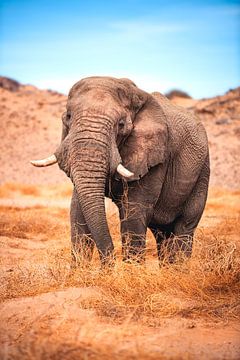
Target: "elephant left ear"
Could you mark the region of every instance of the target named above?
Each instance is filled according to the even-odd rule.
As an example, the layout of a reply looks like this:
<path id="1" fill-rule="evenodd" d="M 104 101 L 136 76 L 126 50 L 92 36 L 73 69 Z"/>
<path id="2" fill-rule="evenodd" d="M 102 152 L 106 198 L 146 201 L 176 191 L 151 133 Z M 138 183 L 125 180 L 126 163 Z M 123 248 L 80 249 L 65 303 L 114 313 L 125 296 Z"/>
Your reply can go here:
<path id="1" fill-rule="evenodd" d="M 167 153 L 168 133 L 166 119 L 161 107 L 157 101 L 150 95 L 145 104 L 135 117 L 133 130 L 119 150 L 124 166 L 135 174 L 128 180 L 131 181 L 138 180 L 148 173 L 149 169 L 166 161 Z"/>

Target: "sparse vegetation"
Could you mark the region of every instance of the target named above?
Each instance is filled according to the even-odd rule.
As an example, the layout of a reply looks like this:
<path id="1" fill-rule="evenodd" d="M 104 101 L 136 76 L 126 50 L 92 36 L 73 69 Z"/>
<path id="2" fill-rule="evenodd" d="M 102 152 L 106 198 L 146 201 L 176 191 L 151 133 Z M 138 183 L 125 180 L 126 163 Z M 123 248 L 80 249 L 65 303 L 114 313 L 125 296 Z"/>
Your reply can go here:
<path id="1" fill-rule="evenodd" d="M 193 305 L 188 308 L 189 314 L 198 314 L 202 312 L 214 316 L 217 307 L 219 317 L 221 306 L 225 309 L 224 316 L 228 313 L 234 315 L 240 308 L 235 307 L 239 296 L 240 274 L 240 263 L 239 250 L 236 244 L 228 239 L 229 235 L 233 235 L 238 220 L 226 220 L 223 225 L 206 231 L 199 231 L 195 240 L 193 256 L 190 260 L 170 266 L 165 266 L 159 269 L 156 257 L 155 242 L 149 234 L 148 241 L 148 257 L 146 266 L 127 264 L 122 263 L 120 259 L 120 243 L 116 246 L 119 259 L 114 269 L 105 273 L 100 272 L 97 253 L 88 268 L 79 266 L 74 271 L 69 268 L 70 260 L 69 242 L 65 239 L 69 237 L 67 215 L 64 222 L 59 220 L 59 214 L 53 211 L 54 216 L 49 216 L 44 209 L 21 210 L 4 208 L 1 223 L 1 233 L 5 236 L 26 239 L 32 239 L 41 237 L 41 241 L 59 240 L 62 246 L 54 249 L 47 245 L 43 260 L 45 264 L 44 270 L 34 262 L 29 269 L 29 264 L 22 266 L 20 271 L 16 270 L 12 273 L 6 273 L 6 288 L 1 295 L 2 299 L 40 294 L 45 291 L 48 283 L 49 290 L 74 286 L 87 286 L 98 287 L 103 290 L 114 307 L 124 309 L 124 313 L 130 313 L 134 310 L 137 315 L 159 317 L 183 312 L 185 302 L 193 301 Z M 178 298 L 183 298 L 183 306 L 174 304 Z M 102 311 L 106 313 L 109 304 L 105 304 L 107 308 Z M 91 303 L 90 308 L 96 306 Z M 99 302 L 95 305 L 99 308 Z M 115 238 L 115 243 L 119 240 Z"/>
<path id="2" fill-rule="evenodd" d="M 101 271 L 97 253 L 90 265 L 71 269 L 68 210 L 55 207 L 49 208 L 40 206 L 29 208 L 0 207 L 1 218 L 0 227 L 3 256 L 1 262 L 1 301 L 8 307 L 16 298 L 20 311 L 26 311 L 25 301 L 33 312 L 32 317 L 26 314 L 21 326 L 17 324 L 9 311 L 10 328 L 15 326 L 9 338 L 19 338 L 10 352 L 10 358 L 19 359 L 55 359 L 59 358 L 70 359 L 157 359 L 160 354 L 152 349 L 139 348 L 138 341 L 149 332 L 154 335 L 165 319 L 183 319 L 195 321 L 200 324 L 205 318 L 224 323 L 234 321 L 240 317 L 240 255 L 238 190 L 232 193 L 214 189 L 211 193 L 204 219 L 205 225 L 197 230 L 192 259 L 159 268 L 157 258 L 155 240 L 148 232 L 147 259 L 146 265 L 124 264 L 121 260 L 121 245 L 119 240 L 118 219 L 116 213 L 110 213 L 108 219 L 117 254 L 116 267 L 108 271 Z M 39 194 L 38 189 L 17 186 L 15 190 L 13 185 L 11 192 L 22 190 L 22 194 Z M 82 289 L 91 292 L 89 296 L 79 296 L 74 300 L 70 300 L 73 293 Z M 64 294 L 57 309 L 58 303 L 42 299 L 50 299 L 51 295 L 57 298 L 57 294 Z M 126 343 L 126 339 L 131 339 L 133 349 L 128 346 L 121 350 L 119 344 Z M 170 357 L 160 352 L 161 359 L 185 358 L 180 354 Z M 79 322 L 87 316 L 79 330 L 76 320 L 70 320 L 76 316 Z M 61 196 L 69 195 L 69 189 L 62 188 Z M 6 187 L 2 186 L 0 192 L 6 191 Z M 106 331 L 111 341 L 106 341 Z M 187 354 L 186 359 L 192 359 L 191 354 Z M 70 338 L 66 335 L 68 331 L 72 334 Z M 33 315 L 38 313 L 42 309 L 41 315 Z M 35 311 L 35 302 L 38 306 Z"/>

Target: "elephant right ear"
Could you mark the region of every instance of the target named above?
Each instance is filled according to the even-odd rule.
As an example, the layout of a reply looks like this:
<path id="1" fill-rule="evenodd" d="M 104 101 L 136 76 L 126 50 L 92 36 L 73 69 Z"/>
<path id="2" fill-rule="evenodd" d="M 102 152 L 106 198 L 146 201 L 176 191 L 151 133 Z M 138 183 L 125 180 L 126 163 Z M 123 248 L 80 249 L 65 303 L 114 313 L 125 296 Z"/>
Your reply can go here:
<path id="1" fill-rule="evenodd" d="M 148 173 L 149 169 L 157 165 L 165 162 L 167 157 L 168 131 L 165 115 L 159 103 L 155 100 L 153 96 L 148 95 L 146 102 L 136 116 L 133 124 L 134 126 L 132 131 L 119 150 L 124 166 L 135 174 L 128 180 L 131 181 L 138 180 L 146 174 Z"/>
<path id="2" fill-rule="evenodd" d="M 68 134 L 69 130 L 69 127 L 67 123 L 67 112 L 64 112 L 62 115 L 62 129 L 61 142 L 65 139 Z"/>

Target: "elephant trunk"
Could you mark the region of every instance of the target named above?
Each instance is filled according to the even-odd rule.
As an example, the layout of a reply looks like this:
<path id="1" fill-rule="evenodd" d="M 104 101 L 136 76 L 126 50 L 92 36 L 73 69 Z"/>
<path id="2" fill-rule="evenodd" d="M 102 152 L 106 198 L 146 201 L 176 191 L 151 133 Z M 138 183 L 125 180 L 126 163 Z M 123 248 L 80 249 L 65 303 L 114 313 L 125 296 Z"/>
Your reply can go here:
<path id="1" fill-rule="evenodd" d="M 99 252 L 102 264 L 109 263 L 113 258 L 113 252 L 114 248 L 107 223 L 104 198 L 105 194 L 105 186 L 107 177 L 111 168 L 110 164 L 111 160 L 109 143 L 110 141 L 109 131 L 97 130 L 93 133 L 92 131 L 88 130 L 90 126 L 86 124 L 85 129 L 79 130 L 77 134 L 75 133 L 70 147 L 71 169 L 71 177 L 77 191 L 80 204 L 86 223 L 90 231 Z"/>

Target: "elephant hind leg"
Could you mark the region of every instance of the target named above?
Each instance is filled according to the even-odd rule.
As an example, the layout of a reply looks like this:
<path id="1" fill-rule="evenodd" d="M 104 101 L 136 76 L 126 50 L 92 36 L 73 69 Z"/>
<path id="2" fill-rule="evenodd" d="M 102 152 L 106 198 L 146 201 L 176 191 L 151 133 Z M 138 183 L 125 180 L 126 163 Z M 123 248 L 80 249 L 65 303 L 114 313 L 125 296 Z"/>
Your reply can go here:
<path id="1" fill-rule="evenodd" d="M 201 218 L 205 205 L 208 191 L 209 171 L 208 157 L 200 175 L 190 195 L 185 203 L 180 216 L 177 217 L 171 224 L 167 225 L 167 234 L 164 234 L 164 228 L 159 225 L 160 230 L 163 232 L 165 238 L 161 239 L 160 235 L 158 242 L 162 241 L 161 245 L 158 245 L 160 254 L 159 259 L 163 258 L 170 263 L 176 262 L 176 259 L 182 260 L 182 256 L 186 257 L 190 257 L 192 253 L 193 237 L 196 228 Z"/>
<path id="2" fill-rule="evenodd" d="M 167 225 L 156 225 L 150 224 L 149 227 L 155 237 L 157 245 L 157 249 L 159 261 L 161 265 L 165 263 L 170 264 L 174 263 L 178 257 L 179 259 L 181 255 L 189 257 L 191 255 L 193 234 L 194 233 L 181 235 L 177 235 L 174 230 L 176 225 L 176 221 L 172 223 Z"/>
<path id="3" fill-rule="evenodd" d="M 197 226 L 200 220 L 204 210 L 207 198 L 208 189 L 209 173 L 209 168 L 208 157 L 197 182 L 191 194 L 188 199 L 185 203 L 181 216 L 175 220 L 173 232 L 177 240 L 176 243 L 177 246 L 176 251 L 181 251 L 186 257 L 190 257 L 192 252 L 193 238 L 194 233 Z"/>
<path id="4" fill-rule="evenodd" d="M 187 258 L 191 256 L 192 251 L 193 237 L 194 232 L 192 231 L 188 232 L 188 234 L 185 230 L 183 233 L 179 234 L 175 231 L 173 230 L 174 231 L 166 242 L 162 248 L 162 251 L 165 262 L 166 261 L 169 263 L 173 263 L 177 261 L 181 261 L 185 258 L 187 257 Z"/>

